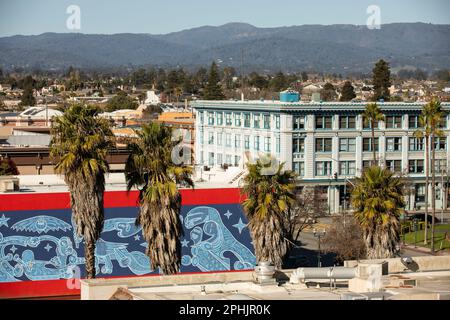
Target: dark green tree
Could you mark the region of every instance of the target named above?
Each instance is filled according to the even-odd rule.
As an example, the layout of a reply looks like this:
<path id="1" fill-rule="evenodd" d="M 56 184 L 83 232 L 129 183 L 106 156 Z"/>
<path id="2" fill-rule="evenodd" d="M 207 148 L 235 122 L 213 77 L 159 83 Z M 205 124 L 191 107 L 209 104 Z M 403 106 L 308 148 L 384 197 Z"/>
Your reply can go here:
<path id="1" fill-rule="evenodd" d="M 19 175 L 19 172 L 16 165 L 11 159 L 5 158 L 0 158 L 0 176 L 9 175 Z"/>
<path id="2" fill-rule="evenodd" d="M 223 94 L 221 86 L 219 84 L 220 79 L 219 78 L 219 74 L 217 65 L 213 62 L 210 69 L 208 80 L 208 82 L 204 89 L 203 98 L 207 100 L 221 100 L 225 98 L 224 94 Z"/>
<path id="3" fill-rule="evenodd" d="M 285 75 L 281 72 L 279 72 L 270 80 L 269 85 L 270 89 L 275 92 L 279 92 L 283 90 L 287 89 L 288 85 L 289 85 Z"/>
<path id="4" fill-rule="evenodd" d="M 331 101 L 335 100 L 336 96 L 336 92 L 334 87 L 331 83 L 327 82 L 321 91 L 321 99 L 324 101 Z"/>
<path id="5" fill-rule="evenodd" d="M 301 80 L 304 82 L 308 81 L 308 76 L 306 72 L 304 70 L 301 74 Z"/>
<path id="6" fill-rule="evenodd" d="M 354 87 L 352 85 L 350 81 L 346 81 L 343 86 L 342 89 L 340 100 L 341 101 L 350 101 L 356 97 L 356 95 L 354 91 Z"/>
<path id="7" fill-rule="evenodd" d="M 262 76 L 255 72 L 253 72 L 248 76 L 250 77 L 249 84 L 261 90 L 267 88 L 269 84 L 269 82 L 266 77 Z"/>
<path id="8" fill-rule="evenodd" d="M 21 97 L 21 101 L 19 105 L 22 107 L 27 106 L 32 106 L 36 105 L 36 100 L 33 94 L 33 87 L 31 86 L 27 86 L 24 90 Z"/>
<path id="9" fill-rule="evenodd" d="M 381 99 L 385 101 L 390 101 L 390 95 L 389 88 L 391 85 L 390 75 L 391 77 L 389 63 L 381 59 L 375 65 L 372 71 L 373 72 L 374 100 L 377 101 Z"/>
<path id="10" fill-rule="evenodd" d="M 135 109 L 138 107 L 138 103 L 125 92 L 123 91 L 119 91 L 116 95 L 107 102 L 106 110 L 109 112 L 122 109 Z"/>

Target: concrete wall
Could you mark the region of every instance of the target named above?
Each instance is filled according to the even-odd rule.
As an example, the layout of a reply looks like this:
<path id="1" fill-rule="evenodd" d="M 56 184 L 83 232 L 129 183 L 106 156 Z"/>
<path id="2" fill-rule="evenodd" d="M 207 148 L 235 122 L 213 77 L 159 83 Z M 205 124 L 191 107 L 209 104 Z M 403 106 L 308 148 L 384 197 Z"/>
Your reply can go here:
<path id="1" fill-rule="evenodd" d="M 450 270 L 450 256 L 422 256 L 418 257 L 412 257 L 413 261 L 412 268 L 415 271 L 429 271 Z M 344 264 L 345 267 L 354 267 L 360 263 L 374 263 L 386 261 L 388 262 L 388 271 L 390 274 L 395 273 L 412 272 L 412 270 L 407 269 L 405 265 L 402 263 L 400 258 L 394 258 L 390 259 L 385 259 L 363 260 L 358 261 L 354 260 L 345 261 Z"/>

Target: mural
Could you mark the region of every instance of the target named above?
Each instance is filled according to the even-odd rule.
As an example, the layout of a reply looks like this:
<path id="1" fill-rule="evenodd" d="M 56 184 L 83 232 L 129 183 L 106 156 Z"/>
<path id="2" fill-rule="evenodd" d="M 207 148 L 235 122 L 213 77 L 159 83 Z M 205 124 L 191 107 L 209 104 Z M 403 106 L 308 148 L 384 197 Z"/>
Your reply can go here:
<path id="1" fill-rule="evenodd" d="M 58 210 L 5 211 L 0 213 L 0 283 L 36 280 L 47 280 L 68 279 L 76 277 L 84 277 L 84 252 L 83 239 L 77 236 L 75 226 L 71 219 L 70 209 Z M 256 261 L 246 223 L 240 204 L 223 204 L 207 206 L 183 206 L 180 214 L 185 234 L 181 240 L 182 248 L 182 261 L 181 272 L 199 272 L 252 269 Z M 150 270 L 149 258 L 145 254 L 146 243 L 143 239 L 140 226 L 135 225 L 137 207 L 123 207 L 121 208 L 106 208 L 104 228 L 96 247 L 96 269 L 98 277 L 144 275 L 160 272 L 157 270 Z"/>

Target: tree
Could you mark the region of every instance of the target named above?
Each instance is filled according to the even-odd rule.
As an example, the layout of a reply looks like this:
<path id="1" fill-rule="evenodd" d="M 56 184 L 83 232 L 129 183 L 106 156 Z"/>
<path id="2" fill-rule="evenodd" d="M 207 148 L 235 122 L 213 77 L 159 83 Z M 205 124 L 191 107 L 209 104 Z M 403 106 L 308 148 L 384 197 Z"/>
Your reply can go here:
<path id="1" fill-rule="evenodd" d="M 304 71 L 302 72 L 301 73 L 301 78 L 303 82 L 307 82 L 308 80 L 308 74 Z"/>
<path id="2" fill-rule="evenodd" d="M 375 65 L 372 71 L 373 73 L 374 98 L 375 101 L 382 99 L 385 101 L 389 101 L 390 97 L 389 87 L 391 86 L 390 75 L 390 71 L 389 64 L 385 61 L 381 59 Z"/>
<path id="3" fill-rule="evenodd" d="M 72 218 L 77 227 L 77 235 L 84 238 L 85 264 L 87 278 L 95 278 L 96 273 L 95 266 L 95 246 L 103 227 L 104 217 L 104 206 L 105 174 L 109 168 L 106 160 L 109 149 L 114 148 L 113 135 L 109 123 L 106 119 L 98 117 L 98 109 L 92 106 L 86 106 L 79 104 L 75 104 L 65 111 L 63 115 L 55 119 L 52 130 L 51 155 L 55 162 L 55 172 L 64 175 L 64 179 L 69 188 L 72 211 Z"/>
<path id="4" fill-rule="evenodd" d="M 435 178 L 435 138 L 445 136 L 440 127 L 444 114 L 439 100 L 433 98 L 430 102 L 423 106 L 419 121 L 421 128 L 415 132 L 415 136 L 419 139 L 425 139 L 426 157 L 426 170 L 425 209 L 425 227 L 424 244 L 427 244 L 427 237 L 428 197 L 429 177 L 430 169 L 432 174 L 432 193 L 431 197 L 432 201 L 432 223 L 431 230 L 432 234 L 431 251 L 434 252 L 434 234 L 435 236 L 434 224 L 436 207 L 435 203 L 436 199 L 435 190 L 436 183 Z M 431 163 L 430 160 L 430 148 L 431 150 Z"/>
<path id="5" fill-rule="evenodd" d="M 352 85 L 350 81 L 346 81 L 343 86 L 342 89 L 340 100 L 341 101 L 350 101 L 356 97 L 356 95 L 354 91 L 354 87 Z"/>
<path id="6" fill-rule="evenodd" d="M 370 123 L 372 134 L 372 140 L 373 160 L 373 164 L 371 165 L 376 165 L 376 160 L 375 139 L 375 124 L 379 122 L 379 121 L 383 121 L 385 118 L 381 111 L 377 105 L 376 103 L 370 103 L 368 104 L 367 104 L 364 112 L 363 113 L 363 118 L 366 125 Z"/>
<path id="7" fill-rule="evenodd" d="M 334 217 L 330 228 L 324 237 L 323 242 L 323 247 L 325 252 L 331 252 L 336 254 L 336 259 L 338 264 L 342 265 L 345 260 L 359 260 L 365 258 L 366 254 L 366 248 L 361 228 L 355 218 L 346 219 L 345 224 L 343 217 Z"/>
<path id="8" fill-rule="evenodd" d="M 262 76 L 255 72 L 253 72 L 248 76 L 250 77 L 249 84 L 254 87 L 258 88 L 260 90 L 264 89 L 268 87 L 269 81 L 263 76 Z"/>
<path id="9" fill-rule="evenodd" d="M 175 165 L 172 156 L 172 150 L 181 141 L 172 141 L 172 128 L 154 122 L 142 126 L 142 130 L 136 131 L 137 138 L 131 140 L 128 146 L 130 153 L 125 166 L 125 175 L 127 183 L 127 191 L 136 186 L 139 190 L 139 211 L 136 224 L 141 225 L 143 236 L 148 244 L 146 254 L 149 255 L 152 271 L 159 267 L 164 274 L 173 274 L 179 271 L 181 258 L 180 239 L 182 235 L 182 228 L 180 220 L 181 196 L 177 186 L 183 185 L 193 187 L 193 182 L 191 178 L 192 168 L 183 164 Z"/>
<path id="10" fill-rule="evenodd" d="M 210 68 L 209 76 L 208 77 L 208 81 L 204 89 L 203 96 L 204 99 L 209 100 L 221 100 L 225 98 L 224 94 L 223 94 L 221 86 L 219 84 L 220 79 L 219 78 L 219 74 L 217 65 L 213 62 Z"/>
<path id="11" fill-rule="evenodd" d="M 270 81 L 269 83 L 269 87 L 270 87 L 272 91 L 277 92 L 287 89 L 288 85 L 288 84 L 287 80 L 285 76 L 282 72 L 278 72 Z"/>
<path id="12" fill-rule="evenodd" d="M 321 91 L 321 97 L 323 101 L 332 101 L 336 98 L 336 94 L 334 86 L 331 83 L 327 82 Z"/>
<path id="13" fill-rule="evenodd" d="M 381 259 L 394 257 L 397 252 L 397 247 L 399 240 L 399 233 L 400 223 L 399 218 L 405 206 L 404 195 L 404 184 L 402 178 L 394 176 L 392 172 L 385 168 L 381 168 L 377 166 L 372 166 L 363 172 L 361 177 L 355 178 L 355 185 L 352 191 L 351 198 L 351 202 L 354 209 L 354 215 L 363 232 L 363 237 L 365 242 L 368 259 Z"/>
<path id="14" fill-rule="evenodd" d="M 294 192 L 295 182 L 294 184 L 295 174 L 291 171 L 283 170 L 283 164 L 278 164 L 276 168 L 271 167 L 267 167 L 266 163 L 273 164 L 273 159 L 264 157 L 257 160 L 255 164 L 247 164 L 248 173 L 244 178 L 244 185 L 241 191 L 248 197 L 243 203 L 243 207 L 248 220 L 248 225 L 253 241 L 256 257 L 258 262 L 267 261 L 271 262 L 277 268 L 281 268 L 283 260 L 287 252 L 287 248 L 285 239 L 287 235 L 286 224 L 286 218 L 289 208 L 294 205 L 295 197 Z"/>
<path id="15" fill-rule="evenodd" d="M 36 105 L 36 100 L 33 93 L 33 89 L 32 86 L 26 86 L 24 90 L 21 97 L 21 101 L 18 105 L 22 107 L 27 106 L 32 106 Z"/>
<path id="16" fill-rule="evenodd" d="M 19 172 L 16 165 L 13 160 L 12 160 L 8 158 L 0 158 L 0 176 L 11 175 L 19 175 Z"/>
<path id="17" fill-rule="evenodd" d="M 106 111 L 110 112 L 123 109 L 135 109 L 138 107 L 138 103 L 125 92 L 120 90 L 115 96 L 108 100 L 106 107 Z"/>

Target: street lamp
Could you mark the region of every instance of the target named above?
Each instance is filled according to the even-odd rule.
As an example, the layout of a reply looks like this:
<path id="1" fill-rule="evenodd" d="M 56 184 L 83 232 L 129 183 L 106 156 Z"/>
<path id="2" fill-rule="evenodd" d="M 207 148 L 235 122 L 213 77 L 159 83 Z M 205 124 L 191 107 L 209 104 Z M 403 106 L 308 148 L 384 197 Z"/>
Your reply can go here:
<path id="1" fill-rule="evenodd" d="M 318 267 L 321 267 L 321 252 L 320 241 L 321 237 L 322 237 L 326 234 L 326 230 L 324 229 L 321 231 L 317 231 L 315 228 L 313 231 L 314 237 L 318 238 Z"/>
<path id="2" fill-rule="evenodd" d="M 415 233 L 414 238 L 414 245 L 416 249 L 417 247 L 417 238 L 418 220 L 419 219 L 415 218 L 413 220 L 413 228 Z"/>

